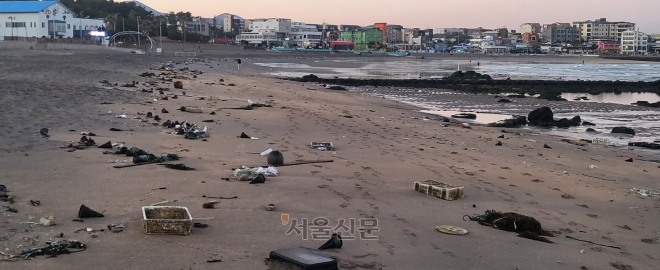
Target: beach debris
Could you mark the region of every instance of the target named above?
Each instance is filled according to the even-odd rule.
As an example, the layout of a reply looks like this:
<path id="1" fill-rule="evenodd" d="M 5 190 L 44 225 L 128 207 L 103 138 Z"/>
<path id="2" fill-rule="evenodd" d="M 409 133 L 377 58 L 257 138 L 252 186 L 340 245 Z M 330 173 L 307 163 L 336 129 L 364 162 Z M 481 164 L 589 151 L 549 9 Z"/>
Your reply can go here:
<path id="1" fill-rule="evenodd" d="M 79 209 L 78 218 L 91 218 L 104 217 L 104 215 L 87 207 L 83 204 L 84 205 L 81 205 Z"/>
<path id="2" fill-rule="evenodd" d="M 48 227 L 53 226 L 57 224 L 56 218 L 53 216 L 48 216 L 40 218 L 39 223 L 41 225 Z"/>
<path id="3" fill-rule="evenodd" d="M 19 211 L 15 208 L 10 206 L 4 206 L 5 210 L 9 212 L 16 213 Z"/>
<path id="4" fill-rule="evenodd" d="M 259 174 L 249 183 L 252 184 L 261 184 L 265 183 L 266 178 L 265 177 L 263 174 Z"/>
<path id="5" fill-rule="evenodd" d="M 109 141 L 99 146 L 98 147 L 98 148 L 107 149 L 112 149 L 113 147 L 113 143 L 112 145 L 111 141 Z"/>
<path id="6" fill-rule="evenodd" d="M 195 222 L 193 225 L 194 228 L 207 228 L 208 226 L 208 225 L 203 223 Z M 219 261 L 221 261 L 220 259 Z"/>
<path id="7" fill-rule="evenodd" d="M 471 128 L 471 126 L 467 123 L 463 123 L 461 124 L 462 128 L 472 129 Z"/>
<path id="8" fill-rule="evenodd" d="M 111 224 L 107 225 L 107 227 L 110 232 L 117 233 L 121 232 L 126 228 L 124 224 Z"/>
<path id="9" fill-rule="evenodd" d="M 625 162 L 633 162 L 633 158 L 632 157 L 627 159 L 626 158 Z"/>
<path id="10" fill-rule="evenodd" d="M 273 150 L 274 149 L 270 148 L 266 150 L 258 154 L 260 154 L 260 156 L 265 157 L 269 155 Z"/>
<path id="11" fill-rule="evenodd" d="M 593 244 L 598 246 L 609 247 L 609 248 L 622 249 L 621 247 L 608 245 L 599 244 L 591 241 L 585 240 L 583 240 L 570 236 L 567 235 L 566 238 L 568 238 L 574 240 L 588 243 Z"/>
<path id="12" fill-rule="evenodd" d="M 269 211 L 274 211 L 275 209 L 275 205 L 273 204 L 269 204 L 266 206 L 266 210 Z"/>
<path id="13" fill-rule="evenodd" d="M 6 199 L 8 198 L 6 186 L 4 185 L 0 185 L 0 199 Z"/>
<path id="14" fill-rule="evenodd" d="M 656 191 L 658 190 L 654 190 L 642 189 L 632 188 L 631 191 L 635 192 L 640 195 L 646 197 L 656 197 L 660 196 L 660 192 Z"/>
<path id="15" fill-rule="evenodd" d="M 342 86 L 337 85 L 334 85 L 330 86 L 326 86 L 326 89 L 332 90 L 347 91 L 347 88 Z"/>
<path id="16" fill-rule="evenodd" d="M 157 165 L 161 165 L 171 169 L 180 170 L 188 171 L 195 170 L 197 169 L 189 167 L 184 164 L 159 164 Z"/>
<path id="17" fill-rule="evenodd" d="M 271 251 L 269 255 L 269 261 L 285 263 L 285 264 L 294 266 L 298 269 L 338 269 L 337 259 L 320 255 L 307 248 L 297 247 L 295 248 Z"/>
<path id="18" fill-rule="evenodd" d="M 500 141 L 499 141 L 494 145 L 498 146 L 502 146 L 504 144 Z"/>
<path id="19" fill-rule="evenodd" d="M 29 203 L 30 201 L 31 205 L 35 206 L 39 206 L 40 205 L 40 201 L 38 200 L 30 200 Z"/>
<path id="20" fill-rule="evenodd" d="M 319 150 L 324 151 L 333 151 L 334 149 L 333 143 L 331 142 L 311 142 L 310 144 L 310 148 Z"/>
<path id="21" fill-rule="evenodd" d="M 283 155 L 280 151 L 274 150 L 276 151 L 270 151 L 267 155 L 267 163 L 270 165 L 280 165 L 284 164 L 284 159 Z"/>
<path id="22" fill-rule="evenodd" d="M 566 199 L 575 199 L 575 197 L 569 194 L 564 194 L 560 196 L 563 198 Z"/>
<path id="23" fill-rule="evenodd" d="M 544 143 L 543 148 L 550 149 L 552 149 L 552 147 L 548 146 L 550 145 L 545 144 Z"/>
<path id="24" fill-rule="evenodd" d="M 113 131 L 123 131 L 123 130 L 116 128 L 111 128 L 108 130 Z"/>
<path id="25" fill-rule="evenodd" d="M 642 242 L 649 244 L 658 244 L 658 241 L 655 239 L 647 238 L 641 239 Z"/>
<path id="26" fill-rule="evenodd" d="M 414 182 L 413 190 L 425 194 L 438 198 L 450 201 L 456 200 L 460 199 L 464 197 L 464 188 L 461 186 L 456 186 L 449 184 L 432 180 L 426 180 L 424 181 L 418 181 Z"/>
<path id="27" fill-rule="evenodd" d="M 144 229 L 146 234 L 151 235 L 156 234 L 179 235 L 190 235 L 193 224 L 193 219 L 187 207 L 179 206 L 143 206 L 142 209 Z"/>
<path id="28" fill-rule="evenodd" d="M 260 167 L 251 168 L 246 166 L 243 166 L 239 169 L 234 170 L 233 174 L 233 178 L 234 178 L 240 181 L 252 181 L 256 179 L 260 175 L 272 177 L 270 176 L 277 176 L 278 172 L 276 168 L 272 166 L 266 168 Z"/>
<path id="29" fill-rule="evenodd" d="M 632 128 L 624 127 L 614 127 L 611 132 L 611 133 L 616 134 L 614 133 L 626 134 L 633 135 L 633 136 L 637 133 Z"/>
<path id="30" fill-rule="evenodd" d="M 169 111 L 164 108 L 162 108 L 161 113 L 169 113 Z"/>
<path id="31" fill-rule="evenodd" d="M 627 230 L 632 230 L 631 227 L 630 227 L 627 225 L 616 225 L 617 227 Z"/>
<path id="32" fill-rule="evenodd" d="M 461 113 L 457 114 L 451 115 L 452 118 L 472 119 L 476 119 L 477 117 L 477 115 L 473 113 Z"/>
<path id="33" fill-rule="evenodd" d="M 591 132 L 596 133 L 597 131 L 595 129 L 591 128 L 587 128 L 586 131 L 587 132 Z"/>
<path id="34" fill-rule="evenodd" d="M 179 110 L 184 112 L 197 113 L 202 113 L 204 109 L 198 106 L 181 106 Z"/>
<path id="35" fill-rule="evenodd" d="M 203 195 L 202 197 L 206 198 L 219 199 L 235 199 L 239 198 L 237 196 L 229 197 L 219 197 L 209 196 Z"/>
<path id="36" fill-rule="evenodd" d="M 49 129 L 47 128 L 41 128 L 39 132 L 42 136 L 47 137 L 49 137 L 48 133 L 49 131 Z"/>
<path id="37" fill-rule="evenodd" d="M 518 233 L 519 237 L 535 240 L 548 243 L 554 243 L 543 236 L 552 237 L 555 235 L 542 229 L 541 223 L 534 218 L 513 212 L 508 212 L 504 213 L 494 210 L 487 210 L 484 215 L 480 215 L 470 216 L 466 215 L 463 217 L 464 221 L 466 216 L 470 221 L 476 221 L 485 226 L 490 226 L 500 230 Z"/>
<path id="38" fill-rule="evenodd" d="M 44 256 L 48 255 L 50 257 L 48 258 L 55 257 L 58 255 L 68 254 L 80 252 L 86 250 L 86 246 L 80 242 L 75 240 L 61 240 L 57 241 L 50 241 L 46 242 L 46 246 L 42 248 L 28 248 L 20 252 L 20 256 L 26 259 L 31 257 Z"/>
<path id="39" fill-rule="evenodd" d="M 216 206 L 214 205 L 220 203 L 221 202 L 212 201 L 210 202 L 204 203 L 203 206 L 204 209 L 212 209 Z"/>
<path id="40" fill-rule="evenodd" d="M 439 232 L 452 235 L 464 235 L 468 233 L 468 232 L 466 229 L 455 226 L 447 225 L 440 225 L 442 226 L 437 226 L 436 229 Z"/>
<path id="41" fill-rule="evenodd" d="M 499 138 L 504 139 L 505 138 L 504 135 L 501 135 L 496 138 Z"/>
<path id="42" fill-rule="evenodd" d="M 90 136 L 96 136 L 98 135 L 92 132 L 85 131 L 80 133 L 81 135 Z"/>
<path id="43" fill-rule="evenodd" d="M 183 83 L 181 81 L 177 81 L 174 83 L 174 87 L 177 89 L 183 89 Z"/>
<path id="44" fill-rule="evenodd" d="M 162 119 L 157 115 L 155 115 L 154 118 L 155 121 L 159 121 Z"/>
<path id="45" fill-rule="evenodd" d="M 599 169 L 599 167 L 595 165 L 591 165 L 590 164 L 589 169 Z"/>
<path id="46" fill-rule="evenodd" d="M 317 249 L 322 250 L 331 249 L 340 248 L 343 246 L 343 242 L 341 237 L 339 234 L 335 233 L 334 233 L 329 240 L 320 247 Z"/>
<path id="47" fill-rule="evenodd" d="M 624 264 L 623 262 L 617 261 L 615 262 L 610 262 L 609 264 L 613 267 L 619 270 L 633 270 L 633 267 L 629 265 Z"/>
<path id="48" fill-rule="evenodd" d="M 152 118 L 153 117 L 153 113 L 151 112 L 147 112 L 146 115 L 147 118 Z"/>
<path id="49" fill-rule="evenodd" d="M 245 138 L 254 140 L 258 140 L 260 138 L 254 137 L 248 136 L 248 135 L 243 132 L 242 132 L 238 138 Z"/>

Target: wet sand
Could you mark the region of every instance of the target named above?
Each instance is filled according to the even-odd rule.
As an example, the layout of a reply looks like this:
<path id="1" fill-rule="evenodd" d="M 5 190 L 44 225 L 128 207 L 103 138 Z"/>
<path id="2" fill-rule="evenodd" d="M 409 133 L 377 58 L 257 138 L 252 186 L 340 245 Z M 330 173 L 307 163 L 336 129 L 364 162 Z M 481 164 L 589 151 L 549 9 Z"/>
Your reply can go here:
<path id="1" fill-rule="evenodd" d="M 360 93 L 325 90 L 318 86 L 284 81 L 260 75 L 265 68 L 252 65 L 256 60 L 244 58 L 240 73 L 231 59 L 176 66 L 207 72 L 191 80 L 183 80 L 186 93 L 165 84 L 179 99 L 153 101 L 159 95 L 140 92 L 141 88 L 99 89 L 98 80 L 121 83 L 152 81 L 135 75 L 158 66 L 167 59 L 137 55 L 76 53 L 72 55 L 45 55 L 27 52 L 18 56 L 0 55 L 0 87 L 4 92 L 0 102 L 7 112 L 0 117 L 6 135 L 1 137 L 0 169 L 5 173 L 2 181 L 16 198 L 17 214 L 2 210 L 0 250 L 18 251 L 30 246 L 28 239 L 38 237 L 38 246 L 57 234 L 86 243 L 89 249 L 81 253 L 0 264 L 12 269 L 82 269 L 94 265 L 93 269 L 270 269 L 263 261 L 271 250 L 300 246 L 317 249 L 324 241 L 303 240 L 301 236 L 285 234 L 289 226 L 282 225 L 281 213 L 297 218 L 327 217 L 334 228 L 338 219 L 377 218 L 380 230 L 373 233 L 380 239 L 344 241 L 344 247 L 319 253 L 337 258 L 341 269 L 515 269 L 597 269 L 614 269 L 609 263 L 619 261 L 636 269 L 656 269 L 660 198 L 638 196 L 630 188 L 657 188 L 658 163 L 638 161 L 638 152 L 598 145 L 578 146 L 520 129 L 522 136 L 478 125 L 470 129 L 425 119 L 417 107 Z M 110 141 L 145 149 L 157 155 L 164 152 L 180 154 L 181 162 L 197 171 L 177 171 L 154 165 L 115 169 L 110 161 L 132 158 L 102 154 L 102 149 L 93 148 L 69 152 L 59 147 L 80 139 L 80 131 L 93 131 L 98 145 Z M 178 200 L 167 205 L 187 206 L 195 218 L 213 217 L 204 230 L 195 228 L 190 236 L 153 236 L 144 234 L 140 207 L 166 200 Z M 466 215 L 482 214 L 489 209 L 530 215 L 541 222 L 544 229 L 558 232 L 551 245 L 461 219 Z M 231 169 L 244 165 L 265 165 L 265 158 L 252 154 L 271 148 L 283 151 L 286 163 L 301 159 L 334 159 L 332 163 L 281 167 L 279 177 L 269 177 L 264 184 L 254 185 L 234 180 L 222 180 L 231 175 Z M 190 140 L 167 133 L 172 131 L 135 118 L 149 111 L 165 120 L 194 121 L 210 120 L 208 141 Z M 412 191 L 414 181 L 432 179 L 465 187 L 465 199 L 446 201 Z M 81 203 L 105 214 L 103 218 L 72 222 Z M 128 226 L 122 233 L 99 232 L 95 238 L 88 232 L 73 233 L 78 228 L 101 229 L 112 223 L 123 223 Z M 468 229 L 468 235 L 452 236 L 434 231 L 438 225 L 454 225 Z M 58 224 L 52 227 L 31 226 L 21 222 L 34 221 L 45 215 L 57 216 Z M 306 146 L 312 141 L 333 141 L 336 151 L 317 151 Z M 274 105 L 247 111 L 219 109 L 247 105 L 247 100 Z M 210 201 L 202 195 L 239 198 L 221 201 L 214 209 L 204 209 L 201 204 Z M 202 115 L 176 110 L 185 104 L 204 107 Z M 575 241 L 566 236 L 623 248 L 616 249 Z M 51 128 L 49 139 L 37 134 L 41 127 Z M 236 138 L 242 132 L 260 139 L 256 140 Z M 28 200 L 40 200 L 41 206 L 31 206 Z M 264 210 L 269 203 L 275 204 L 276 211 Z M 210 258 L 220 258 L 224 262 L 206 263 Z M 133 131 L 108 132 L 113 127 Z M 126 120 L 114 117 L 125 112 Z M 633 156 L 635 163 L 623 162 Z"/>

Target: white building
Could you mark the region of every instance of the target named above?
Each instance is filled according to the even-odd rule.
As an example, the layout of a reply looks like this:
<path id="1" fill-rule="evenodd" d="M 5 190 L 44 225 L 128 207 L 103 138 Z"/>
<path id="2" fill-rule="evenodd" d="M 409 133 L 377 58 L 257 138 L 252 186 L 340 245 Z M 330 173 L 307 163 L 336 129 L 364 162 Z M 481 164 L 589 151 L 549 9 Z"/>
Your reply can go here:
<path id="1" fill-rule="evenodd" d="M 299 47 L 312 47 L 321 44 L 322 32 L 318 31 L 318 27 L 299 22 L 293 22 L 291 25 L 291 32 L 289 32 L 287 36 L 288 40 L 291 45 L 295 45 Z"/>
<path id="2" fill-rule="evenodd" d="M 97 31 L 104 27 L 104 23 L 102 19 L 91 19 L 81 18 L 76 15 L 69 9 L 60 3 L 55 1 L 4 1 L 0 3 L 0 40 L 9 39 L 19 37 L 35 37 L 39 38 L 44 37 L 62 38 L 85 37 L 91 37 L 90 31 Z"/>
<path id="3" fill-rule="evenodd" d="M 292 24 L 291 19 L 277 18 L 269 18 L 267 19 L 254 19 L 249 26 L 249 30 L 253 32 L 270 32 L 289 33 L 291 32 Z"/>
<path id="4" fill-rule="evenodd" d="M 585 41 L 594 40 L 604 39 L 616 41 L 621 41 L 621 33 L 630 29 L 635 29 L 635 23 L 627 22 L 610 22 L 605 19 L 607 18 L 601 18 L 596 20 L 573 22 L 572 25 L 577 29 L 579 37 Z"/>
<path id="5" fill-rule="evenodd" d="M 273 32 L 266 32 L 262 33 L 256 32 L 245 32 L 240 34 L 235 38 L 240 42 L 241 42 L 245 41 L 250 44 L 259 44 L 268 45 L 270 42 L 277 41 L 277 34 Z"/>
<path id="6" fill-rule="evenodd" d="M 628 30 L 623 32 L 622 31 L 621 41 L 621 45 L 620 49 L 622 54 L 646 54 L 648 51 L 648 35 L 642 32 L 633 30 Z"/>

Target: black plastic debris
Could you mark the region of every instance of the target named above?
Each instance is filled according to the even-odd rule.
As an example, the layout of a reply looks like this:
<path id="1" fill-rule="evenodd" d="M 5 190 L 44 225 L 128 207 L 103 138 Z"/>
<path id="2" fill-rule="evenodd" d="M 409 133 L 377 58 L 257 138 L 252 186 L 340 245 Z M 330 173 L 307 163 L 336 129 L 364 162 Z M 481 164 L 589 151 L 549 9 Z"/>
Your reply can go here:
<path id="1" fill-rule="evenodd" d="M 159 164 L 168 168 L 178 170 L 182 170 L 186 171 L 197 170 L 194 168 L 189 167 L 184 164 Z"/>
<path id="2" fill-rule="evenodd" d="M 212 115 L 216 115 L 216 113 L 217 112 L 213 111 L 209 114 Z"/>
<path id="3" fill-rule="evenodd" d="M 152 112 L 147 112 L 146 117 L 148 118 L 152 118 L 153 116 Z"/>
<path id="4" fill-rule="evenodd" d="M 208 203 L 204 203 L 203 206 L 204 209 L 214 209 L 216 203 L 217 204 L 221 202 L 206 202 Z"/>
<path id="5" fill-rule="evenodd" d="M 202 122 L 211 123 L 215 122 L 215 120 L 202 120 Z"/>
<path id="6" fill-rule="evenodd" d="M 50 131 L 46 128 L 42 128 L 40 131 L 40 134 L 44 136 L 45 137 L 49 137 L 48 132 Z"/>
<path id="7" fill-rule="evenodd" d="M 46 247 L 42 248 L 28 248 L 22 251 L 19 255 L 26 259 L 31 257 L 42 256 L 55 257 L 58 255 L 68 254 L 80 252 L 86 250 L 86 245 L 85 245 L 78 241 L 66 240 L 62 240 L 58 241 L 50 241 L 46 242 Z"/>
<path id="8" fill-rule="evenodd" d="M 202 223 L 197 222 L 193 224 L 193 227 L 198 228 L 207 228 L 208 226 L 209 225 L 205 224 Z"/>
<path id="9" fill-rule="evenodd" d="M 34 206 L 38 206 L 40 205 L 40 201 L 38 200 L 30 200 L 29 202 Z"/>
<path id="10" fill-rule="evenodd" d="M 260 184 L 265 183 L 266 178 L 265 177 L 263 174 L 259 174 L 249 183 L 252 184 Z"/>
<path id="11" fill-rule="evenodd" d="M 79 210 L 78 217 L 81 218 L 89 218 L 104 217 L 104 215 L 87 207 L 83 204 L 80 208 Z"/>
<path id="12" fill-rule="evenodd" d="M 160 121 L 162 119 L 157 115 L 155 116 L 154 117 L 155 122 L 156 121 Z"/>
<path id="13" fill-rule="evenodd" d="M 633 158 L 629 158 L 629 159 L 624 160 L 627 162 L 633 162 Z"/>
<path id="14" fill-rule="evenodd" d="M 501 146 L 504 144 L 502 142 L 498 141 L 496 144 L 496 146 Z"/>
<path id="15" fill-rule="evenodd" d="M 333 234 L 329 240 L 320 247 L 319 246 L 319 250 L 332 249 L 336 248 L 340 248 L 343 246 L 343 242 L 340 235 L 336 234 Z"/>
<path id="16" fill-rule="evenodd" d="M 505 138 L 504 135 L 500 135 L 500 136 L 497 137 L 503 139 Z"/>
<path id="17" fill-rule="evenodd" d="M 243 131 L 239 137 L 240 138 L 245 138 L 250 139 L 251 137 L 247 135 L 246 135 Z"/>
<path id="18" fill-rule="evenodd" d="M 169 113 L 169 111 L 164 108 L 160 111 L 163 113 Z"/>
<path id="19" fill-rule="evenodd" d="M 82 136 L 80 140 L 80 144 L 87 146 L 92 146 L 96 145 L 95 141 L 93 139 L 89 138 L 85 137 L 87 136 Z"/>
<path id="20" fill-rule="evenodd" d="M 280 165 L 284 164 L 284 159 L 283 154 L 279 151 L 275 150 L 270 152 L 267 157 L 267 163 L 270 165 Z"/>
<path id="21" fill-rule="evenodd" d="M 270 252 L 269 259 L 294 265 L 304 270 L 334 270 L 338 269 L 337 263 L 336 259 L 320 255 L 315 253 L 309 249 L 297 247 L 289 249 L 272 251 Z"/>
<path id="22" fill-rule="evenodd" d="M 544 144 L 543 148 L 549 149 L 553 149 L 549 146 L 550 145 Z"/>
<path id="23" fill-rule="evenodd" d="M 113 131 L 123 131 L 121 129 L 115 128 L 111 128 L 108 130 Z"/>
<path id="24" fill-rule="evenodd" d="M 4 185 L 0 185 L 0 198 L 6 198 L 8 197 L 7 192 L 6 186 Z"/>
<path id="25" fill-rule="evenodd" d="M 100 148 L 106 149 L 110 149 L 112 148 L 112 144 L 111 141 L 109 141 L 97 147 Z"/>

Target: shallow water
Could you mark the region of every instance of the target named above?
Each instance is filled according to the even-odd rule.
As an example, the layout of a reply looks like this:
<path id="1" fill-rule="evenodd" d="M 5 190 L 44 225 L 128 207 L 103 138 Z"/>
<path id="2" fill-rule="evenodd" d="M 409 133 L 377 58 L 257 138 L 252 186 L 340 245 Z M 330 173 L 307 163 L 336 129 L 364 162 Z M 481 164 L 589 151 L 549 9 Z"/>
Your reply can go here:
<path id="1" fill-rule="evenodd" d="M 477 115 L 476 119 L 452 118 L 452 119 L 463 122 L 469 123 L 473 123 L 486 124 L 500 121 L 512 118 L 512 115 L 501 114 L 485 113 L 467 110 L 463 111 L 455 111 L 433 110 L 423 110 L 420 112 L 431 114 L 438 115 L 451 118 L 452 115 L 463 113 L 473 113 Z"/>
<path id="2" fill-rule="evenodd" d="M 586 97 L 590 100 L 581 100 L 577 102 L 594 102 L 609 103 L 624 104 L 629 105 L 638 101 L 647 101 L 651 103 L 660 102 L 660 95 L 653 93 L 623 93 L 619 94 L 609 93 L 603 93 L 599 95 L 593 95 L 581 93 L 563 93 L 562 97 L 570 101 L 574 101 L 575 98 Z"/>
<path id="3" fill-rule="evenodd" d="M 660 80 L 660 64 L 556 64 L 534 64 L 512 63 L 503 63 L 499 64 L 487 63 L 479 67 L 478 71 L 493 76 L 512 76 L 533 77 L 541 79 L 586 80 L 609 80 L 632 81 L 655 81 Z"/>

